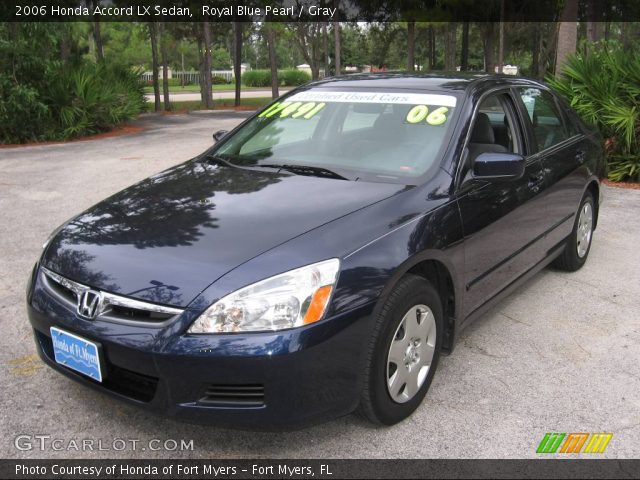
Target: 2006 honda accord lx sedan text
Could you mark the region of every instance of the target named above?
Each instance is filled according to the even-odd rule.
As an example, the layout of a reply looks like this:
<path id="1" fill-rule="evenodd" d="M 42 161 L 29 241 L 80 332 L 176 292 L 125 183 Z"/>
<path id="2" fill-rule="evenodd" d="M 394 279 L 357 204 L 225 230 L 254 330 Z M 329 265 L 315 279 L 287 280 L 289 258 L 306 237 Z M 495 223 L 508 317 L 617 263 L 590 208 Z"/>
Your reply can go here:
<path id="1" fill-rule="evenodd" d="M 28 310 L 40 356 L 48 365 L 78 381 L 150 409 L 186 420 L 247 428 L 298 428 L 358 410 L 373 422 L 390 425 L 407 417 L 420 405 L 433 378 L 440 354 L 451 352 L 457 332 L 549 262 L 571 272 L 586 263 L 598 215 L 603 158 L 602 139 L 544 85 L 529 80 L 498 76 L 430 76 L 384 74 L 336 77 L 297 88 L 232 130 L 214 133 L 217 143 L 202 155 L 131 186 L 73 218 L 50 235 L 28 285 Z"/>

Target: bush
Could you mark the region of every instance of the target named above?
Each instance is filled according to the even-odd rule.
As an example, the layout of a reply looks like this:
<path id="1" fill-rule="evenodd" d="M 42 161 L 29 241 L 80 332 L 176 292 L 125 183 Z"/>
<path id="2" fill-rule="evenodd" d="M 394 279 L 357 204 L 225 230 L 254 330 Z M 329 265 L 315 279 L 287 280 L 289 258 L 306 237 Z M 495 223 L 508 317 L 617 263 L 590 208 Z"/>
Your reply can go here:
<path id="1" fill-rule="evenodd" d="M 288 70 L 279 71 L 278 75 L 280 83 L 285 86 L 298 86 L 308 82 L 311 80 L 311 77 L 306 71 L 294 69 L 286 69 Z"/>
<path id="2" fill-rule="evenodd" d="M 305 71 L 293 69 L 284 70 L 278 71 L 278 81 L 280 85 L 287 86 L 297 86 L 309 82 L 311 79 L 310 75 Z M 271 85 L 271 74 L 270 70 L 251 70 L 245 72 L 242 76 L 242 83 L 248 87 L 267 87 Z"/>
<path id="3" fill-rule="evenodd" d="M 120 123 L 134 118 L 145 109 L 144 91 L 139 72 L 117 65 L 86 63 L 79 66 L 63 69 L 51 77 L 48 91 L 45 96 L 55 127 L 55 137 L 67 139 L 78 136 L 93 134 L 105 131 Z"/>
<path id="4" fill-rule="evenodd" d="M 611 44 L 601 43 L 591 46 L 588 54 L 580 52 L 570 57 L 558 77 L 547 79 L 550 86 L 562 95 L 585 121 L 598 127 L 606 139 L 606 149 L 609 180 L 615 181 L 631 180 L 640 182 L 640 52 L 620 49 Z"/>
<path id="5" fill-rule="evenodd" d="M 213 76 L 212 77 L 212 84 L 215 85 L 219 85 L 232 83 L 226 80 L 225 77 L 223 77 L 219 75 L 215 75 Z"/>
<path id="6" fill-rule="evenodd" d="M 0 143 L 21 143 L 27 141 L 35 141 L 43 138 L 50 120 L 47 106 L 43 103 L 37 90 L 33 87 L 22 85 L 13 85 L 9 77 L 1 76 L 0 81 L 0 119 Z"/>
<path id="7" fill-rule="evenodd" d="M 269 70 L 250 70 L 243 73 L 241 79 L 242 83 L 248 87 L 267 87 L 271 85 L 271 74 Z"/>

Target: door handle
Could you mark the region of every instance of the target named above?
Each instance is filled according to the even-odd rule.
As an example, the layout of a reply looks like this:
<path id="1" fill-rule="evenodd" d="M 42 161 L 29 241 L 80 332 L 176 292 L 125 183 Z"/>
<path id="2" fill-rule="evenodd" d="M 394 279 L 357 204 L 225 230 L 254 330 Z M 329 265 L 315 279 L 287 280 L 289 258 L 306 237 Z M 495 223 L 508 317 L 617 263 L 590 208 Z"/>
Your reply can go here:
<path id="1" fill-rule="evenodd" d="M 527 185 L 529 189 L 535 193 L 538 193 L 544 180 L 544 176 L 541 174 L 537 174 L 539 175 L 531 175 L 529 178 Z"/>
<path id="2" fill-rule="evenodd" d="M 581 164 L 585 162 L 586 158 L 586 152 L 583 150 L 578 150 L 576 153 L 575 158 L 577 162 Z"/>

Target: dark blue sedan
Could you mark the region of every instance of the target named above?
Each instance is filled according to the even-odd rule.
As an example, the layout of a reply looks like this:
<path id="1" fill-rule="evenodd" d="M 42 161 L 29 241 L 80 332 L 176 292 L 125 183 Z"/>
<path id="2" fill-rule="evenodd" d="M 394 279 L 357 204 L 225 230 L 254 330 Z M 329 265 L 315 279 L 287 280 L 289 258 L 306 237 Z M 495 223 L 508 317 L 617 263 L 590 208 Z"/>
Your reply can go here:
<path id="1" fill-rule="evenodd" d="M 198 157 L 142 181 L 92 207 L 57 229 L 46 243 L 28 286 L 28 309 L 39 355 L 49 366 L 82 383 L 154 411 L 186 420 L 247 428 L 295 428 L 358 411 L 375 423 L 391 425 L 407 417 L 420 405 L 433 378 L 440 354 L 451 352 L 457 332 L 549 263 L 572 272 L 586 262 L 598 216 L 603 158 L 602 139 L 543 84 L 513 77 L 479 76 L 425 76 L 386 74 L 331 78 L 295 89 L 229 132 L 216 132 L 216 144 Z"/>

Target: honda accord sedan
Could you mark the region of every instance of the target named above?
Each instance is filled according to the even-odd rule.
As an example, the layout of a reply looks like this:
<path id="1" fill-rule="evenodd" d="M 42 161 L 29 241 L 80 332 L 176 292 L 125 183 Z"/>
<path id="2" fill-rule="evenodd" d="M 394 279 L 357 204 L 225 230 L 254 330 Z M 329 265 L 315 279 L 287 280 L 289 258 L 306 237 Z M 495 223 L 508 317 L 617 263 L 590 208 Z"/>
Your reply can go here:
<path id="1" fill-rule="evenodd" d="M 603 139 L 543 84 L 515 77 L 382 74 L 330 78 L 295 89 L 246 120 L 231 132 L 216 132 L 214 146 L 195 158 L 142 181 L 89 208 L 52 232 L 34 269 L 28 286 L 28 311 L 39 354 L 45 363 L 74 380 L 148 409 L 188 421 L 247 428 L 286 429 L 297 428 L 357 411 L 376 424 L 392 425 L 418 409 L 434 377 L 440 355 L 452 352 L 459 331 L 549 263 L 569 272 L 581 268 L 588 257 L 601 199 L 599 179 L 603 172 Z"/>

